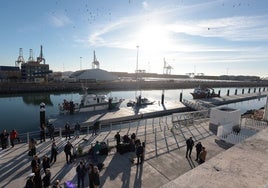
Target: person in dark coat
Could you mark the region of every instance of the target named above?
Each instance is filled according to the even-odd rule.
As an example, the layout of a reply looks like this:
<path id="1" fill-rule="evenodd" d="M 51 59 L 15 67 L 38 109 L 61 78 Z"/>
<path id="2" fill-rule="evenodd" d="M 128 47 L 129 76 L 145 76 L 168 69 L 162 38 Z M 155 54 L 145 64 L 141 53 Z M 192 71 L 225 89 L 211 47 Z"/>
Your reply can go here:
<path id="1" fill-rule="evenodd" d="M 94 188 L 99 188 L 100 184 L 100 180 L 98 167 L 96 166 L 94 166 L 93 180 Z"/>
<path id="2" fill-rule="evenodd" d="M 80 162 L 76 169 L 78 181 L 78 188 L 80 188 L 80 182 L 82 182 L 82 188 L 84 188 L 84 178 L 86 173 L 86 169 L 84 164 L 83 161 L 80 161 Z"/>
<path id="3" fill-rule="evenodd" d="M 65 125 L 65 129 L 66 139 L 67 140 L 69 136 L 69 139 L 71 139 L 70 133 L 71 135 L 71 129 L 69 124 L 68 121 Z"/>
<path id="4" fill-rule="evenodd" d="M 41 171 L 40 166 L 41 165 L 37 164 L 34 169 L 35 177 L 34 175 L 35 188 L 42 188 L 42 184 Z"/>
<path id="5" fill-rule="evenodd" d="M 6 149 L 8 144 L 8 139 L 9 135 L 6 130 L 3 130 L 3 131 L 0 136 L 1 141 L 2 149 Z"/>
<path id="6" fill-rule="evenodd" d="M 189 156 L 191 159 L 191 154 L 194 144 L 194 140 L 193 142 L 192 137 L 190 137 L 190 138 L 186 140 L 186 148 L 187 146 L 186 151 L 186 158 Z"/>
<path id="7" fill-rule="evenodd" d="M 51 173 L 49 168 L 45 169 L 45 175 L 42 180 L 43 182 L 44 188 L 49 188 L 51 179 Z"/>
<path id="8" fill-rule="evenodd" d="M 34 175 L 36 174 L 32 173 L 27 177 L 27 179 L 26 183 L 25 188 L 35 188 L 34 177 Z"/>
<path id="9" fill-rule="evenodd" d="M 43 158 L 42 162 L 42 166 L 45 173 L 45 170 L 50 168 L 50 160 L 48 156 L 46 154 Z"/>
<path id="10" fill-rule="evenodd" d="M 33 172 L 34 172 L 36 165 L 40 165 L 41 161 L 40 163 L 40 160 L 37 155 L 35 155 L 31 162 L 32 173 Z"/>
<path id="11" fill-rule="evenodd" d="M 137 165 L 142 163 L 142 161 L 144 150 L 143 146 L 142 146 L 140 142 L 137 146 L 136 151 L 137 161 Z"/>
<path id="12" fill-rule="evenodd" d="M 97 135 L 97 130 L 98 130 L 100 125 L 100 121 L 96 121 L 93 125 L 93 128 L 92 135 Z"/>
<path id="13" fill-rule="evenodd" d="M 89 184 L 89 188 L 94 188 L 94 167 L 92 163 L 90 163 L 88 169 Z"/>
<path id="14" fill-rule="evenodd" d="M 116 140 L 117 147 L 119 145 L 121 141 L 121 137 L 119 132 L 118 131 L 114 137 Z"/>
<path id="15" fill-rule="evenodd" d="M 51 164 L 54 159 L 54 163 L 55 163 L 57 159 L 58 149 L 55 142 L 52 143 L 51 151 L 51 155 L 50 162 Z"/>
<path id="16" fill-rule="evenodd" d="M 71 151 L 73 147 L 71 143 L 68 141 L 64 148 L 64 151 L 66 156 L 66 160 L 67 164 L 71 163 L 72 161 L 72 155 Z"/>
<path id="17" fill-rule="evenodd" d="M 51 140 L 55 141 L 54 136 L 55 128 L 53 124 L 49 124 L 48 128 L 49 134 Z"/>
<path id="18" fill-rule="evenodd" d="M 201 143 L 202 142 L 199 142 L 195 145 L 196 149 L 196 157 L 195 161 L 198 161 L 200 152 L 202 151 L 202 147 L 203 147 Z"/>

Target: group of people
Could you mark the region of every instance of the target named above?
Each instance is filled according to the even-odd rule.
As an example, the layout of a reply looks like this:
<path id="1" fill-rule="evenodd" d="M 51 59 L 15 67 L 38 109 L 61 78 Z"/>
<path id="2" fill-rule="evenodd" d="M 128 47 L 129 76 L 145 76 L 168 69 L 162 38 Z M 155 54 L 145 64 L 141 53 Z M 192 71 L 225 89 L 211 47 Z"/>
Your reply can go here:
<path id="1" fill-rule="evenodd" d="M 117 147 L 117 151 L 121 143 L 124 144 L 128 144 L 129 146 L 129 151 L 134 152 L 136 153 L 137 161 L 136 165 L 142 164 L 143 160 L 144 162 L 145 148 L 145 142 L 142 142 L 142 144 L 139 138 L 138 140 L 135 133 L 132 133 L 130 137 L 129 136 L 128 134 L 127 134 L 122 137 L 121 136 L 119 132 L 118 131 L 114 137 L 116 141 Z M 134 158 L 132 158 L 131 161 L 132 162 L 134 163 Z"/>
<path id="2" fill-rule="evenodd" d="M 207 152 L 205 147 L 203 146 L 202 146 L 201 142 L 199 142 L 195 145 L 196 151 L 196 157 L 195 161 L 196 161 L 200 164 L 204 163 L 206 159 Z M 191 158 L 191 157 L 192 150 L 194 146 L 194 142 L 192 138 L 193 137 L 189 137 L 186 141 L 186 158 Z"/>
<path id="3" fill-rule="evenodd" d="M 100 184 L 99 170 L 97 166 L 94 166 L 91 162 L 88 166 L 82 161 L 81 160 L 79 164 L 76 168 L 77 177 L 78 183 L 77 188 L 81 188 L 80 187 L 81 184 L 82 188 L 84 187 L 84 180 L 87 172 L 88 172 L 89 184 L 89 188 L 97 188 L 101 185 Z"/>
<path id="4" fill-rule="evenodd" d="M 17 140 L 19 143 L 20 141 L 20 139 L 18 135 L 18 133 L 14 128 L 9 134 L 6 130 L 5 128 L 0 135 L 1 146 L 3 150 L 7 148 L 9 144 L 9 140 L 10 140 L 10 144 L 12 148 L 13 148 L 15 144 L 14 145 L 14 141 Z"/>

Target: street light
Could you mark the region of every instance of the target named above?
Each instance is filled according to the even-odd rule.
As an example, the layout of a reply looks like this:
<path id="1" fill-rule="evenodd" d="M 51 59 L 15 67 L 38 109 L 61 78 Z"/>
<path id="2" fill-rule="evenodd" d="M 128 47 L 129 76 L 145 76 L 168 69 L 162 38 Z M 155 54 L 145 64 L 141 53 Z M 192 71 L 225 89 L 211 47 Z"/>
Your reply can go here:
<path id="1" fill-rule="evenodd" d="M 138 78 L 138 56 L 139 50 L 139 46 L 137 44 L 136 48 L 137 46 L 137 56 L 136 69 L 136 81 Z"/>
<path id="2" fill-rule="evenodd" d="M 82 70 L 82 57 L 80 57 L 80 70 Z"/>

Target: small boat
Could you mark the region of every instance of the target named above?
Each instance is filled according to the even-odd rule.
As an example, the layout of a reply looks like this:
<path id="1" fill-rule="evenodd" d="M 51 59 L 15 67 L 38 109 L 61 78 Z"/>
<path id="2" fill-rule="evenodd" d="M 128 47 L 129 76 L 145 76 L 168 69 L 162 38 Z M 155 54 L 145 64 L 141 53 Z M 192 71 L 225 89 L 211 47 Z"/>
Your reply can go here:
<path id="1" fill-rule="evenodd" d="M 89 94 L 86 92 L 82 97 L 80 103 L 75 103 L 72 101 L 68 101 L 64 99 L 64 100 L 62 104 L 63 105 L 59 104 L 59 111 L 62 113 L 66 112 L 70 112 L 72 114 L 73 112 L 85 111 L 107 110 L 110 110 L 119 108 L 121 104 L 124 100 L 122 99 L 118 99 L 116 96 L 115 98 L 109 97 L 105 96 L 107 95 L 99 94 Z"/>
<path id="2" fill-rule="evenodd" d="M 194 89 L 194 93 L 193 91 L 191 94 L 193 97 L 193 99 L 200 99 L 207 98 L 220 97 L 220 95 L 215 93 L 213 88 L 202 87 L 198 86 L 200 87 Z"/>
<path id="3" fill-rule="evenodd" d="M 155 101 L 151 101 L 147 98 L 143 97 L 140 98 L 140 105 L 139 102 L 139 96 L 136 100 L 136 101 L 131 100 L 127 103 L 127 107 L 143 106 L 147 105 L 151 105 L 155 103 Z"/>

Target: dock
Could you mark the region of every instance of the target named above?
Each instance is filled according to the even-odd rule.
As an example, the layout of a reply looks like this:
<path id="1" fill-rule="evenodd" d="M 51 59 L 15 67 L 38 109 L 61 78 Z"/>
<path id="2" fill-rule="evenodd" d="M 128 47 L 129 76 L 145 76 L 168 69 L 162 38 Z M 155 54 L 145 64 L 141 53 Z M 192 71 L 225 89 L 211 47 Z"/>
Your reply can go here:
<path id="1" fill-rule="evenodd" d="M 55 142 L 59 149 L 56 163 L 51 163 L 51 185 L 58 179 L 63 187 L 65 182 L 71 182 L 77 186 L 76 168 L 81 160 L 87 163 L 97 163 L 86 153 L 96 141 L 105 142 L 109 148 L 109 155 L 98 155 L 98 162 L 104 164 L 103 168 L 100 172 L 100 177 L 101 187 L 105 188 L 152 187 L 177 187 L 183 175 L 196 169 L 200 169 L 200 165 L 195 161 L 195 149 L 193 149 L 192 158 L 185 158 L 186 146 L 185 140 L 192 136 L 196 144 L 199 140 L 206 147 L 208 152 L 206 164 L 211 159 L 229 149 L 231 146 L 223 142 L 209 130 L 209 118 L 205 117 L 199 117 L 191 121 L 177 126 L 177 121 L 180 117 L 181 112 L 185 112 L 189 108 L 182 103 L 165 103 L 165 105 L 157 104 L 145 108 L 141 108 L 137 111 L 130 108 L 90 115 L 85 114 L 74 120 L 75 115 L 64 115 L 62 119 L 55 120 L 55 124 L 64 126 L 67 121 L 74 122 L 80 120 L 84 125 L 91 124 L 97 119 L 108 125 L 112 122 L 112 126 L 102 126 L 97 135 L 92 135 L 91 133 L 81 134 L 79 138 L 75 140 L 74 136 L 69 140 L 77 151 L 78 146 L 82 147 L 84 155 L 76 158 L 72 164 L 66 164 L 65 155 L 63 149 L 67 141 L 64 137 L 57 136 Z M 0 151 L 0 177 L 1 187 L 11 188 L 24 186 L 26 182 L 26 178 L 31 172 L 31 163 L 32 157 L 28 156 L 28 145 L 24 140 L 20 143 L 16 143 L 14 148 L 9 147 Z M 114 137 L 115 133 L 120 132 L 121 136 L 134 133 L 141 142 L 145 142 L 145 159 L 142 165 L 136 165 L 136 158 L 133 164 L 130 160 L 136 155 L 132 151 L 120 155 L 116 150 L 116 143 Z M 224 97 L 220 99 L 209 99 L 208 104 L 223 105 L 215 101 L 223 101 L 225 104 L 232 101 L 237 102 L 266 96 L 268 94 L 263 92 L 262 95 L 256 93 L 251 96 L 246 95 L 242 96 L 229 96 L 229 99 Z M 50 156 L 50 152 L 52 141 L 47 138 L 46 142 L 38 142 L 37 149 L 37 154 L 41 160 L 44 155 Z M 88 186 L 88 177 L 86 174 L 85 181 L 85 185 Z M 44 174 L 42 169 L 41 175 L 43 178 Z M 189 179 L 188 186 L 192 185 Z M 66 117 L 71 117 L 69 121 Z"/>

